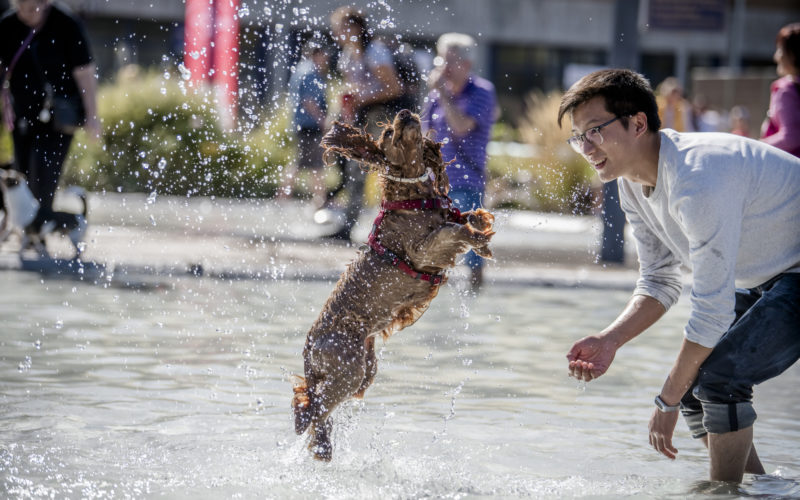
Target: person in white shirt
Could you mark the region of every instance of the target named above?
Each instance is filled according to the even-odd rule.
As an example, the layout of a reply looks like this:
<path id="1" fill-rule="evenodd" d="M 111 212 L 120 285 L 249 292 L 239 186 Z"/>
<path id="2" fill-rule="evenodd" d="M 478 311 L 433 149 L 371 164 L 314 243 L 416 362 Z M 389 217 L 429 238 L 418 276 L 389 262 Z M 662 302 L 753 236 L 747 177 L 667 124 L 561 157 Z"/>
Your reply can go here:
<path id="1" fill-rule="evenodd" d="M 669 458 L 677 456 L 672 438 L 680 408 L 694 437 L 702 439 L 709 449 L 711 480 L 740 482 L 744 474 L 765 472 L 752 443 L 755 414 L 752 402 L 753 386 L 781 374 L 800 357 L 800 159 L 759 141 L 722 133 L 680 133 L 670 129 L 661 129 L 655 97 L 647 80 L 631 70 L 613 69 L 597 71 L 576 82 L 562 98 L 558 120 L 570 116 L 573 134 L 568 142 L 594 166 L 602 182 L 618 181 L 621 205 L 632 228 L 640 263 L 640 275 L 632 297 L 618 318 L 601 332 L 576 341 L 567 355 L 569 375 L 588 382 L 607 372 L 618 349 L 653 324 L 678 300 L 682 289 L 681 265 L 691 270 L 691 311 L 679 354 L 662 389 L 649 424 L 650 445 Z"/>

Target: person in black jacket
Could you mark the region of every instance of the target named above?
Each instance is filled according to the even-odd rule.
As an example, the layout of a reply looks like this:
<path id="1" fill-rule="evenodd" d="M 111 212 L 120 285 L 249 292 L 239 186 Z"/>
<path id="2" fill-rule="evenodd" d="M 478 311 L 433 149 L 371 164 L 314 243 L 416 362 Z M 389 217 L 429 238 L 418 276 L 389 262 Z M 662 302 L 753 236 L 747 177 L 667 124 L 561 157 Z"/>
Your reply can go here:
<path id="1" fill-rule="evenodd" d="M 52 217 L 52 203 L 64 162 L 76 127 L 83 124 L 91 137 L 99 137 L 100 127 L 96 115 L 96 86 L 95 67 L 84 27 L 80 21 L 64 7 L 47 0 L 12 0 L 12 9 L 0 19 L 0 74 L 3 87 L 3 123 L 13 134 L 15 167 L 25 174 L 31 190 L 40 203 L 39 213 L 32 224 L 34 231 Z"/>

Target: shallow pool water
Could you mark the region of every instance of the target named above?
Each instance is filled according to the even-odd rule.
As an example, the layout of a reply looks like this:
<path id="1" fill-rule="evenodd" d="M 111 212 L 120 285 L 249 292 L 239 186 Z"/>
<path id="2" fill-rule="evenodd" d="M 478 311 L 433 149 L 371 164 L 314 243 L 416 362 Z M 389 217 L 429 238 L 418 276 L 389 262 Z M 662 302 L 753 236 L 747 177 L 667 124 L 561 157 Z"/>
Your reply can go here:
<path id="1" fill-rule="evenodd" d="M 302 373 L 301 353 L 305 334 L 332 287 L 332 283 L 288 281 L 221 281 L 188 277 L 131 288 L 46 279 L 30 273 L 0 272 L 0 491 L 3 497 L 22 498 L 320 498 L 641 497 L 720 497 L 720 490 L 708 483 L 706 454 L 680 421 L 676 433 L 677 461 L 663 459 L 647 446 L 647 425 L 653 403 L 677 350 L 688 311 L 685 297 L 660 323 L 620 351 L 608 375 L 585 386 L 566 376 L 565 354 L 574 340 L 606 326 L 629 298 L 625 291 L 489 286 L 476 299 L 460 292 L 456 282 L 446 286 L 420 321 L 380 346 L 378 376 L 362 402 L 347 403 L 337 412 L 332 463 L 314 462 L 305 448 L 305 438 L 294 435 L 290 411 L 291 373 Z M 800 399 L 796 397 L 800 370 L 799 366 L 756 389 L 756 444 L 770 476 L 748 477 L 739 489 L 721 496 L 799 496 Z"/>

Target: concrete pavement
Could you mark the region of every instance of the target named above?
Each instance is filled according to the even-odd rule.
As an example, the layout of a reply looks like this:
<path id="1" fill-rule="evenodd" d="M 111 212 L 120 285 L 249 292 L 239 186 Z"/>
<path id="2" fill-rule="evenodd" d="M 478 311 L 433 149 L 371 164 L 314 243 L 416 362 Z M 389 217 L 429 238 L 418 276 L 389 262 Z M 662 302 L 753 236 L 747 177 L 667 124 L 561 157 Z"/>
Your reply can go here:
<path id="1" fill-rule="evenodd" d="M 87 265 L 81 268 L 57 261 L 55 266 L 33 260 L 20 261 L 16 254 L 5 253 L 0 259 L 0 269 L 24 268 L 48 272 L 92 274 L 106 280 L 118 280 L 188 274 L 241 279 L 298 279 L 335 280 L 366 239 L 377 211 L 375 207 L 366 207 L 353 233 L 353 245 L 320 237 L 335 230 L 334 225 L 316 224 L 313 220 L 313 209 L 307 204 L 297 201 L 173 197 L 141 194 L 89 193 L 89 228 L 83 260 Z M 512 285 L 573 286 L 632 289 L 636 278 L 635 255 L 629 242 L 626 246 L 627 266 L 603 266 L 594 262 L 599 245 L 600 221 L 593 216 L 575 216 L 508 210 L 494 210 L 496 234 L 491 244 L 495 257 L 486 267 L 485 278 L 488 283 Z M 73 254 L 67 241 L 50 241 L 53 257 L 69 259 Z M 70 199 L 57 200 L 67 211 L 77 211 L 78 207 L 69 205 Z M 450 271 L 451 279 L 464 279 L 465 269 Z"/>

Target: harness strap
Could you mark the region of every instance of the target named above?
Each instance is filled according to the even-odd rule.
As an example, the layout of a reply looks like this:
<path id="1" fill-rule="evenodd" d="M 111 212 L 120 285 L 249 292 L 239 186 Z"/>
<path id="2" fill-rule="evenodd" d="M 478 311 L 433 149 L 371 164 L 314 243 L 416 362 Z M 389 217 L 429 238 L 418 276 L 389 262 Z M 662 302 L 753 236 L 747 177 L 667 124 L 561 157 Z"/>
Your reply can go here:
<path id="1" fill-rule="evenodd" d="M 452 201 L 449 197 L 438 197 L 427 199 L 405 200 L 389 202 L 385 200 L 381 202 L 381 210 L 386 211 L 399 210 L 403 209 L 410 210 L 423 210 L 444 209 L 449 211 L 448 216 L 448 220 L 453 221 L 459 221 L 461 216 L 461 212 L 453 206 Z"/>
<path id="2" fill-rule="evenodd" d="M 424 273 L 414 270 L 409 263 L 382 245 L 378 237 L 379 229 L 383 219 L 388 211 L 406 209 L 420 209 L 424 210 L 443 209 L 448 210 L 448 220 L 456 221 L 460 220 L 460 211 L 452 205 L 452 201 L 446 197 L 439 197 L 431 199 L 407 200 L 390 202 L 383 200 L 380 211 L 373 224 L 367 243 L 374 252 L 385 261 L 396 267 L 413 278 L 429 282 L 433 285 L 440 285 L 446 274 L 434 274 Z"/>
<path id="3" fill-rule="evenodd" d="M 375 238 L 370 237 L 368 244 L 377 255 L 385 261 L 396 267 L 412 278 L 430 282 L 433 285 L 439 285 L 444 278 L 444 274 L 432 274 L 419 272 L 413 269 L 407 262 L 385 247 Z"/>

